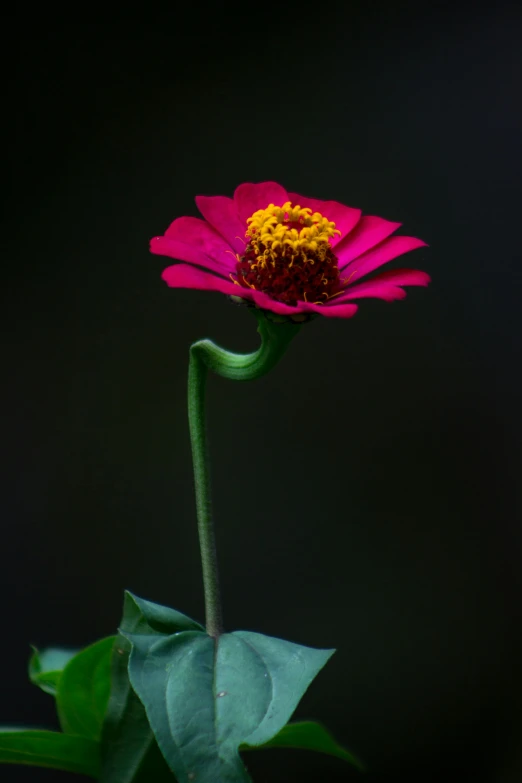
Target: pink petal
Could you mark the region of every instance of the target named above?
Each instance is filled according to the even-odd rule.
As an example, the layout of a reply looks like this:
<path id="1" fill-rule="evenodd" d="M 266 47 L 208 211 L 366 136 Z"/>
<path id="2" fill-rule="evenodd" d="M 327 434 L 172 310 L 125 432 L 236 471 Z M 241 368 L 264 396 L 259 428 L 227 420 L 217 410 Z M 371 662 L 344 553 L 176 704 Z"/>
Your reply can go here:
<path id="1" fill-rule="evenodd" d="M 389 270 L 380 273 L 366 282 L 372 282 L 377 281 L 382 282 L 386 282 L 401 286 L 407 285 L 418 286 L 427 286 L 431 281 L 430 275 L 423 271 L 414 269 L 402 268 L 401 269 Z"/>
<path id="2" fill-rule="evenodd" d="M 154 254 L 171 257 L 177 260 L 192 263 L 214 272 L 226 278 L 235 268 L 234 260 L 232 254 L 230 257 L 230 263 L 227 268 L 222 262 L 209 257 L 202 251 L 192 246 L 170 238 L 165 236 L 161 236 L 152 238 L 150 245 L 150 250 Z"/>
<path id="3" fill-rule="evenodd" d="M 342 317 L 346 318 L 354 315 L 358 308 L 357 305 L 350 304 L 337 307 L 329 307 L 301 301 L 295 306 L 290 306 L 276 300 L 272 299 L 262 292 L 250 290 L 251 298 L 258 307 L 283 315 L 294 315 L 306 313 L 317 313 L 329 317 Z"/>
<path id="4" fill-rule="evenodd" d="M 339 260 L 339 267 L 341 268 L 354 259 L 358 257 L 381 242 L 389 236 L 402 225 L 374 216 L 363 216 L 352 232 L 338 243 L 336 247 L 336 254 Z"/>
<path id="5" fill-rule="evenodd" d="M 227 270 L 233 270 L 237 259 L 234 252 L 226 240 L 206 221 L 196 217 L 180 217 L 171 224 L 165 233 L 165 237 L 194 247 L 221 264 Z"/>
<path id="6" fill-rule="evenodd" d="M 283 315 L 293 315 L 311 312 L 315 312 L 318 306 L 305 302 L 300 302 L 295 306 L 288 305 L 272 298 L 263 292 L 252 289 L 247 289 L 236 286 L 235 295 L 248 299 L 254 302 L 260 309 L 270 310 L 275 313 Z"/>
<path id="7" fill-rule="evenodd" d="M 359 306 L 352 304 L 328 305 L 314 305 L 308 304 L 305 312 L 312 311 L 326 317 L 334 317 L 349 318 L 354 316 Z"/>
<path id="8" fill-rule="evenodd" d="M 234 193 L 234 200 L 239 218 L 245 226 L 245 231 L 247 226 L 246 221 L 254 212 L 267 207 L 272 203 L 277 206 L 282 206 L 285 202 L 289 200 L 287 192 L 282 186 L 275 182 L 268 181 L 260 183 L 245 183 L 237 187 Z"/>
<path id="9" fill-rule="evenodd" d="M 350 284 L 363 276 L 368 274 L 393 259 L 405 253 L 426 245 L 424 241 L 413 237 L 400 236 L 389 238 L 370 251 L 359 257 L 345 266 L 340 268 L 340 273 L 341 279 L 348 279 Z"/>
<path id="10" fill-rule="evenodd" d="M 229 280 L 224 279 L 187 264 L 176 264 L 166 268 L 161 275 L 162 279 L 171 287 L 176 288 L 190 288 L 198 290 L 204 290 L 215 291 L 230 295 L 238 295 L 238 290 L 243 297 L 243 289 Z M 247 295 L 251 292 L 247 290 L 243 298 L 251 298 Z"/>
<path id="11" fill-rule="evenodd" d="M 342 297 L 338 297 L 335 301 L 345 302 L 353 299 L 366 298 L 378 298 L 390 302 L 396 300 L 406 298 L 406 291 L 400 287 L 394 286 L 388 283 L 372 283 L 372 281 L 367 281 L 347 290 L 347 291 Z"/>
<path id="12" fill-rule="evenodd" d="M 250 295 L 247 297 L 256 304 L 259 308 L 272 311 L 272 312 L 283 315 L 294 315 L 304 312 L 304 309 L 299 306 L 293 306 L 287 305 L 272 298 L 260 291 L 249 289 L 245 289 L 241 287 L 240 291 Z M 243 293 L 236 294 L 236 295 L 243 296 Z"/>
<path id="13" fill-rule="evenodd" d="M 327 201 L 308 198 L 299 194 L 289 192 L 288 195 L 293 204 L 303 207 L 309 207 L 314 212 L 319 212 L 329 220 L 335 222 L 336 226 L 341 232 L 340 236 L 336 236 L 330 240 L 331 247 L 333 247 L 348 235 L 360 220 L 361 210 L 354 208 L 348 207 L 336 201 Z"/>
<path id="14" fill-rule="evenodd" d="M 400 286 L 408 285 L 419 286 L 427 286 L 431 278 L 423 271 L 411 269 L 398 269 L 384 272 L 369 280 L 364 281 L 352 286 L 348 286 L 343 294 L 331 300 L 332 304 L 345 302 L 353 299 L 373 297 L 391 301 L 404 298 L 407 294 Z"/>
<path id="15" fill-rule="evenodd" d="M 247 227 L 246 222 L 242 223 L 238 216 L 236 207 L 233 199 L 223 196 L 215 196 L 209 197 L 200 195 L 195 198 L 197 207 L 203 216 L 210 224 L 227 242 L 235 252 L 243 253 L 245 245 L 245 234 Z"/>

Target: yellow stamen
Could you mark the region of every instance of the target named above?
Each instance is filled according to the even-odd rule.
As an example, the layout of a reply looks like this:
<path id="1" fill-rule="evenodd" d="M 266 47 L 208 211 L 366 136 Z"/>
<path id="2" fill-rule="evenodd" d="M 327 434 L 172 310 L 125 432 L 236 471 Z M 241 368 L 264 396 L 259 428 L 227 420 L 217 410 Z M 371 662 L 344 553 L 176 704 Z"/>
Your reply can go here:
<path id="1" fill-rule="evenodd" d="M 239 262 L 240 260 L 240 255 L 237 253 L 233 253 L 233 251 L 231 250 L 227 250 L 224 252 L 232 254 L 236 261 Z"/>
<path id="2" fill-rule="evenodd" d="M 342 278 L 341 281 L 343 284 L 347 285 L 355 274 L 357 274 L 357 270 L 353 270 L 353 271 L 349 276 L 348 278 Z"/>
<path id="3" fill-rule="evenodd" d="M 267 258 L 274 263 L 275 255 L 274 251 L 279 248 L 278 257 L 285 256 L 289 261 L 289 266 L 293 264 L 295 256 L 299 255 L 300 260 L 305 263 L 314 263 L 314 258 L 323 261 L 330 246 L 329 239 L 342 232 L 335 228 L 335 223 L 329 220 L 320 213 L 299 205 L 293 206 L 290 200 L 281 206 L 270 204 L 267 208 L 256 211 L 247 221 L 248 227 L 246 234 L 257 257 L 256 263 L 264 268 Z M 290 251 L 287 257 L 286 250 Z"/>
<path id="4" fill-rule="evenodd" d="M 341 295 L 345 293 L 345 290 L 342 290 L 338 292 L 331 295 L 326 295 L 326 299 L 329 300 L 329 299 L 334 298 Z"/>
<path id="5" fill-rule="evenodd" d="M 230 273 L 229 276 L 233 283 L 239 286 L 241 285 L 238 281 L 238 280 L 233 277 L 232 273 Z M 249 287 L 254 290 L 256 290 L 256 289 L 255 285 L 249 283 L 248 281 L 244 280 L 243 282 Z"/>

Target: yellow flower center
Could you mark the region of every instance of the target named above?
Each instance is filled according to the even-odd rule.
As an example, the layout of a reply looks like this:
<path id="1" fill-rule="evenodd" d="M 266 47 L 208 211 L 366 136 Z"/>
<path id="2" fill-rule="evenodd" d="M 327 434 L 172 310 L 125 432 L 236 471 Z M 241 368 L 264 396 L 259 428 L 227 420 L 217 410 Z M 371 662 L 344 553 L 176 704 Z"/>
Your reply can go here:
<path id="1" fill-rule="evenodd" d="M 246 233 L 247 244 L 243 255 L 238 259 L 234 281 L 240 286 L 262 291 L 278 301 L 294 306 L 300 301 L 322 304 L 340 291 L 340 285 L 337 259 L 332 250 L 330 240 L 340 233 L 335 224 L 320 213 L 288 202 L 279 207 L 271 203 L 267 208 L 256 211 L 247 221 L 248 227 Z"/>
<path id="2" fill-rule="evenodd" d="M 312 213 L 311 208 L 303 208 L 288 201 L 280 207 L 271 203 L 266 209 L 259 210 L 247 219 L 248 228 L 245 235 L 250 239 L 250 244 L 257 258 L 256 263 L 262 267 L 271 262 L 274 266 L 276 259 L 281 258 L 281 252 L 275 253 L 278 248 L 282 249 L 290 267 L 297 258 L 304 263 L 313 263 L 317 260 L 324 259 L 329 248 L 329 239 L 341 232 L 335 228 L 335 223 L 330 221 L 319 212 Z"/>

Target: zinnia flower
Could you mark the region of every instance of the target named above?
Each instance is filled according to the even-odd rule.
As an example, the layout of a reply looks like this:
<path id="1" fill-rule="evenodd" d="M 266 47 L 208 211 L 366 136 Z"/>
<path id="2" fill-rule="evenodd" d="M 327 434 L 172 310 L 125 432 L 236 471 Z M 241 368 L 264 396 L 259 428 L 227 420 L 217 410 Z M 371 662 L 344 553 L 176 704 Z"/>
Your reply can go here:
<path id="1" fill-rule="evenodd" d="M 165 269 L 162 276 L 169 286 L 217 291 L 230 296 L 235 301 L 244 301 L 279 316 L 288 316 L 294 321 L 307 320 L 312 314 L 348 318 L 355 314 L 357 307 L 353 300 L 370 297 L 391 301 L 406 297 L 403 285 L 426 286 L 431 279 L 425 272 L 412 269 L 397 269 L 366 277 L 391 260 L 426 244 L 421 239 L 405 236 L 391 236 L 402 224 L 371 216 L 361 216 L 361 210 L 345 206 L 338 202 L 308 198 L 286 190 L 275 182 L 254 183 L 245 183 L 236 188 L 233 199 L 223 196 L 197 196 L 196 203 L 203 218 L 183 217 L 175 219 L 163 236 L 155 237 L 151 242 L 151 252 L 186 262 L 173 265 Z"/>

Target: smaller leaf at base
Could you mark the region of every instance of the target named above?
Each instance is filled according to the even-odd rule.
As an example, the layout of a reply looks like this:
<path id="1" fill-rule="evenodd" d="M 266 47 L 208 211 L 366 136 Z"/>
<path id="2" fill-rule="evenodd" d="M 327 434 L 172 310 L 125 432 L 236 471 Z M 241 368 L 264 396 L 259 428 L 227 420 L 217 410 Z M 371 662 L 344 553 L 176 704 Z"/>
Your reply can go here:
<path id="1" fill-rule="evenodd" d="M 68 662 L 59 679 L 57 697 L 57 709 L 61 727 L 65 733 L 79 735 L 96 741 L 100 738 L 103 721 L 109 699 L 111 670 L 111 655 L 115 637 L 108 637 L 88 646 Z"/>
<path id="2" fill-rule="evenodd" d="M 68 735 L 57 732 L 33 729 L 0 729 L 0 763 L 17 764 L 52 768 L 58 770 L 81 774 L 97 779 L 99 772 L 99 747 L 98 743 L 83 737 Z"/>
<path id="3" fill-rule="evenodd" d="M 269 748 L 290 748 L 314 751 L 337 757 L 355 766 L 359 771 L 364 772 L 366 768 L 362 761 L 337 743 L 328 730 L 320 724 L 312 721 L 290 723 L 283 727 L 277 735 L 267 742 L 259 746 L 242 745 L 239 750 L 248 751 Z"/>
<path id="4" fill-rule="evenodd" d="M 41 651 L 33 646 L 33 653 L 29 661 L 28 672 L 31 682 L 39 687 L 45 692 L 53 696 L 57 694 L 58 683 L 62 672 L 69 661 L 76 655 L 78 651 L 69 650 L 58 648 L 48 648 Z"/>
<path id="5" fill-rule="evenodd" d="M 158 634 L 167 635 L 183 631 L 196 630 L 201 631 L 205 630 L 203 626 L 180 612 L 171 608 L 145 600 L 136 596 L 129 591 L 125 591 L 123 615 L 120 627 L 121 631 L 142 634 Z"/>

